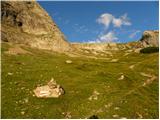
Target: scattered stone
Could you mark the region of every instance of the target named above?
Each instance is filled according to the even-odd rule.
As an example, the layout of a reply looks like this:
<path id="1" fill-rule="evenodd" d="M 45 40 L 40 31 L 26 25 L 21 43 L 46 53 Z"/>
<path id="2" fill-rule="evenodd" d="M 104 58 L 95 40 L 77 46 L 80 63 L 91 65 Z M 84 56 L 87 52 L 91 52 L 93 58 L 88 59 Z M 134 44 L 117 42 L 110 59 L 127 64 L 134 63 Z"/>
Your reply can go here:
<path id="1" fill-rule="evenodd" d="M 67 119 L 71 119 L 72 115 L 71 117 L 71 112 L 67 112 L 62 114 L 65 115 L 66 120 Z"/>
<path id="2" fill-rule="evenodd" d="M 111 62 L 118 62 L 119 59 L 112 59 Z"/>
<path id="3" fill-rule="evenodd" d="M 14 74 L 9 72 L 8 75 L 12 75 Z"/>
<path id="4" fill-rule="evenodd" d="M 94 90 L 92 94 L 88 99 L 91 101 L 92 100 L 97 100 L 98 99 L 98 95 L 101 94 L 95 90 Z"/>
<path id="5" fill-rule="evenodd" d="M 99 54 L 95 51 L 92 51 L 92 54 L 97 55 Z"/>
<path id="6" fill-rule="evenodd" d="M 145 86 L 151 83 L 156 79 L 158 78 L 156 76 L 152 76 L 152 77 L 147 79 L 143 84 L 142 86 Z"/>
<path id="7" fill-rule="evenodd" d="M 124 56 L 126 56 L 130 54 L 131 53 L 125 53 Z"/>
<path id="8" fill-rule="evenodd" d="M 122 80 L 126 77 L 123 75 L 121 75 L 119 79 L 118 77 L 118 80 Z"/>
<path id="9" fill-rule="evenodd" d="M 118 107 L 113 108 L 116 110 L 117 110 L 121 109 Z"/>
<path id="10" fill-rule="evenodd" d="M 41 98 L 57 98 L 65 93 L 64 92 L 64 91 L 62 87 L 55 82 L 57 81 L 54 81 L 53 77 L 48 83 L 47 85 L 41 86 L 36 88 L 33 92 L 35 93 L 36 97 Z"/>
<path id="11" fill-rule="evenodd" d="M 97 113 L 99 113 L 103 112 L 102 108 L 101 107 L 98 111 L 97 109 Z"/>
<path id="12" fill-rule="evenodd" d="M 134 65 L 129 66 L 130 69 L 132 69 L 136 66 Z"/>
<path id="13" fill-rule="evenodd" d="M 20 113 L 23 115 L 26 113 L 23 111 Z"/>
<path id="14" fill-rule="evenodd" d="M 132 48 L 131 50 L 129 50 L 125 51 L 130 53 L 133 52 Z"/>
<path id="15" fill-rule="evenodd" d="M 136 114 L 137 114 L 139 119 L 142 119 L 143 117 L 140 113 L 136 112 Z"/>
<path id="16" fill-rule="evenodd" d="M 88 53 L 90 52 L 86 50 L 83 52 Z"/>
<path id="17" fill-rule="evenodd" d="M 67 65 L 68 64 L 71 64 L 73 62 L 70 60 L 66 60 Z"/>
<path id="18" fill-rule="evenodd" d="M 26 103 L 28 103 L 29 99 L 27 98 L 25 98 L 24 101 Z"/>
<path id="19" fill-rule="evenodd" d="M 136 53 L 140 53 L 140 50 L 143 48 L 138 48 L 133 51 Z"/>
<path id="20" fill-rule="evenodd" d="M 122 119 L 128 119 L 125 117 L 121 117 L 123 118 L 119 118 Z"/>
<path id="21" fill-rule="evenodd" d="M 143 110 L 148 111 L 148 109 L 146 108 Z"/>
<path id="22" fill-rule="evenodd" d="M 143 76 L 148 77 L 152 77 L 152 75 L 141 72 L 140 74 Z"/>
<path id="23" fill-rule="evenodd" d="M 111 116 L 114 118 L 118 118 L 120 116 L 116 114 L 115 114 Z"/>
<path id="24" fill-rule="evenodd" d="M 21 90 L 24 90 L 25 88 L 26 87 L 22 87 Z"/>
<path id="25" fill-rule="evenodd" d="M 106 108 L 108 108 L 112 106 L 114 104 L 112 103 L 107 103 L 109 104 L 103 106 Z"/>

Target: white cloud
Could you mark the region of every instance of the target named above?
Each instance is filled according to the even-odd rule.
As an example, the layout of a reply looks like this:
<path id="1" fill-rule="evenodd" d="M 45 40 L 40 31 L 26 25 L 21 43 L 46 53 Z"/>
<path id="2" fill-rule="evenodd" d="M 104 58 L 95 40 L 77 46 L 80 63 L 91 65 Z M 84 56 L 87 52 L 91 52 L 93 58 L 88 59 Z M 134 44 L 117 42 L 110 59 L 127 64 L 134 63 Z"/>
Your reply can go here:
<path id="1" fill-rule="evenodd" d="M 129 35 L 129 38 L 134 38 L 137 34 L 141 32 L 142 31 L 138 30 Z"/>
<path id="2" fill-rule="evenodd" d="M 106 43 L 115 42 L 119 42 L 117 40 L 119 39 L 117 38 L 115 33 L 112 31 L 108 32 L 109 33 L 99 35 L 97 39 L 95 40 L 90 40 L 86 42 L 89 43 L 101 43 L 105 42 Z"/>
<path id="3" fill-rule="evenodd" d="M 129 25 L 127 26 L 131 25 L 131 23 L 128 17 L 127 18 L 127 13 L 125 13 L 125 14 L 121 16 L 121 19 L 123 23 L 123 25 Z"/>
<path id="4" fill-rule="evenodd" d="M 111 31 L 106 34 L 100 35 L 98 39 L 95 41 L 100 42 L 115 42 L 117 39 L 118 41 L 118 39 L 113 31 Z"/>
<path id="5" fill-rule="evenodd" d="M 114 18 L 112 22 L 115 28 L 116 27 L 121 27 L 122 23 L 122 21 L 119 17 L 118 19 Z"/>
<path id="6" fill-rule="evenodd" d="M 98 23 L 103 24 L 104 24 L 106 28 L 108 28 L 114 17 L 115 16 L 110 15 L 112 14 L 106 13 L 104 14 L 102 14 L 97 20 Z"/>
<path id="7" fill-rule="evenodd" d="M 111 14 L 107 13 L 105 13 L 101 15 L 97 20 L 97 22 L 100 24 L 102 24 L 106 27 L 104 28 L 108 28 L 110 25 L 112 23 L 114 27 L 121 27 L 123 25 L 127 25 L 127 26 L 131 25 L 131 23 L 129 19 L 130 18 L 128 18 L 126 13 L 118 18 L 117 18 Z"/>

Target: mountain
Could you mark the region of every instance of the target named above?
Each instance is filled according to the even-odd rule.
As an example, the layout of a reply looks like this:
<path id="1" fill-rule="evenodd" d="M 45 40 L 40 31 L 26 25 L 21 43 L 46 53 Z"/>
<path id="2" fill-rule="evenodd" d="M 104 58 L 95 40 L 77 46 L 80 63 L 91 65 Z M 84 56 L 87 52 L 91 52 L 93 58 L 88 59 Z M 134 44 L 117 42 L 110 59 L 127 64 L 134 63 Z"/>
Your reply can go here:
<path id="1" fill-rule="evenodd" d="M 71 49 L 70 44 L 66 41 L 65 37 L 59 29 L 58 27 L 48 14 L 37 2 L 33 1 L 2 1 L 1 4 L 1 22 L 2 30 L 1 28 L 2 41 L 14 43 L 23 44 L 29 45 L 29 46 L 37 48 L 51 50 L 61 52 L 65 51 L 69 51 Z"/>
<path id="2" fill-rule="evenodd" d="M 142 43 L 144 47 L 152 46 L 157 47 L 159 46 L 159 31 L 157 30 L 147 30 L 149 31 L 144 31 L 144 32 L 141 39 L 140 40 Z"/>

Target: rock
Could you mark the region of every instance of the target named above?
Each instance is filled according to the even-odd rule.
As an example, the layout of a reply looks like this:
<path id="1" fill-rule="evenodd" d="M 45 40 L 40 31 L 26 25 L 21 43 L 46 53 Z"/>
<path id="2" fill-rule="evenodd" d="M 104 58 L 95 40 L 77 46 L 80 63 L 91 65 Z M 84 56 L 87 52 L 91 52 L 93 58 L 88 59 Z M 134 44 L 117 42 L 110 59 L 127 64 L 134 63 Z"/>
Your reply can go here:
<path id="1" fill-rule="evenodd" d="M 52 19 L 44 9 L 35 1 L 30 1 L 29 3 L 26 1 L 2 1 L 1 4 L 1 32 L 2 36 L 1 37 L 2 41 L 7 42 L 14 43 L 23 44 L 41 49 L 44 49 L 51 50 L 59 52 L 70 51 L 71 49 L 70 44 L 67 42 L 65 37 L 59 29 Z"/>
<path id="2" fill-rule="evenodd" d="M 66 60 L 67 65 L 68 64 L 71 64 L 73 62 L 70 60 Z"/>
<path id="3" fill-rule="evenodd" d="M 115 114 L 111 116 L 114 118 L 118 118 L 120 116 L 116 114 Z"/>
<path id="4" fill-rule="evenodd" d="M 126 56 L 130 54 L 131 53 L 125 53 L 124 56 Z"/>
<path id="5" fill-rule="evenodd" d="M 23 111 L 21 111 L 21 114 L 24 115 L 26 113 Z"/>
<path id="6" fill-rule="evenodd" d="M 119 79 L 118 77 L 118 80 L 122 80 L 126 77 L 123 75 L 121 75 Z"/>
<path id="7" fill-rule="evenodd" d="M 126 117 L 122 117 L 119 119 L 128 119 Z"/>
<path id="8" fill-rule="evenodd" d="M 27 98 L 25 98 L 24 101 L 26 103 L 28 103 L 29 99 Z"/>
<path id="9" fill-rule="evenodd" d="M 139 119 L 142 119 L 143 118 L 142 114 L 141 114 L 138 112 L 135 113 L 137 114 Z"/>
<path id="10" fill-rule="evenodd" d="M 124 51 L 130 53 L 134 51 L 132 49 L 128 49 L 130 50 Z"/>
<path id="11" fill-rule="evenodd" d="M 136 53 L 140 53 L 140 50 L 143 48 L 138 48 L 133 51 Z"/>
<path id="12" fill-rule="evenodd" d="M 92 94 L 88 99 L 91 101 L 92 100 L 97 100 L 98 99 L 98 95 L 101 94 L 95 90 L 94 90 Z"/>
<path id="13" fill-rule="evenodd" d="M 71 112 L 67 112 L 65 113 L 64 114 L 66 119 L 71 119 L 72 115 L 71 117 Z"/>
<path id="14" fill-rule="evenodd" d="M 8 75 L 12 75 L 14 74 L 9 72 Z"/>
<path id="15" fill-rule="evenodd" d="M 136 66 L 134 65 L 129 66 L 130 69 L 132 69 Z"/>
<path id="16" fill-rule="evenodd" d="M 150 77 L 151 79 L 152 75 L 146 73 L 140 72 L 141 75 L 145 77 Z"/>
<path id="17" fill-rule="evenodd" d="M 159 45 L 159 31 L 157 30 L 153 30 L 151 31 L 144 31 L 141 39 L 140 40 L 142 43 L 144 47 L 149 47 L 153 46 L 154 47 L 158 47 Z"/>
<path id="18" fill-rule="evenodd" d="M 41 86 L 36 88 L 33 92 L 35 93 L 36 97 L 41 98 L 57 98 L 65 93 L 64 92 L 64 91 L 62 87 L 55 82 L 57 81 L 54 81 L 53 77 L 48 83 L 47 85 Z"/>
<path id="19" fill-rule="evenodd" d="M 103 106 L 106 108 L 108 108 L 112 106 L 113 104 L 114 103 L 109 103 Z"/>
<path id="20" fill-rule="evenodd" d="M 119 59 L 112 59 L 111 62 L 118 62 Z"/>
<path id="21" fill-rule="evenodd" d="M 116 110 L 117 110 L 121 109 L 118 107 L 113 108 Z"/>

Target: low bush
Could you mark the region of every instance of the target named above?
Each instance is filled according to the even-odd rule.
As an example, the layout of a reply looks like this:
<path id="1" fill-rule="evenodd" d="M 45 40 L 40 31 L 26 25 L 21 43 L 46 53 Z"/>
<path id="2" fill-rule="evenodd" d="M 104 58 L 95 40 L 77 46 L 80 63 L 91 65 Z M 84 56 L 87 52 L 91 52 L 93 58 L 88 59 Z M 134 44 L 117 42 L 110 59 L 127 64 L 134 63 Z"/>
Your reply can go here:
<path id="1" fill-rule="evenodd" d="M 140 50 L 140 53 L 152 53 L 159 52 L 159 47 L 147 47 L 145 48 Z"/>

